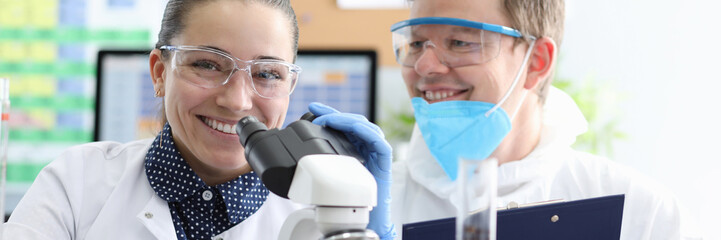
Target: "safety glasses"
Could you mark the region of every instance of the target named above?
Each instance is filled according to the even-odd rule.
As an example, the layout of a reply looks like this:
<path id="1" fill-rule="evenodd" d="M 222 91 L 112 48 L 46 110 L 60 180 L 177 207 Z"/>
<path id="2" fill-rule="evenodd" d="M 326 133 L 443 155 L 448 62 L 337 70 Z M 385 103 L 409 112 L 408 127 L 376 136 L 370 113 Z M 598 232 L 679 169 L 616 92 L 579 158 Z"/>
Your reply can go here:
<path id="1" fill-rule="evenodd" d="M 497 57 L 500 51 L 502 35 L 518 38 L 524 37 L 519 31 L 508 27 L 456 18 L 436 17 L 426 17 L 406 20 L 392 25 L 391 29 L 393 40 L 393 46 L 398 64 L 408 67 L 413 67 L 419 59 L 431 49 L 440 62 L 449 67 L 459 67 L 484 63 Z M 525 36 L 532 40 L 536 38 L 532 36 Z"/>
<path id="2" fill-rule="evenodd" d="M 222 51 L 213 48 L 198 46 L 175 46 L 167 45 L 158 48 L 162 50 L 167 50 L 172 52 L 171 63 L 172 70 L 179 75 L 182 79 L 186 80 L 192 84 L 204 88 L 215 88 L 227 84 L 235 72 L 241 71 L 244 72 L 246 77 L 250 82 L 254 92 L 261 97 L 271 99 L 289 96 L 295 88 L 301 69 L 299 66 L 279 60 L 266 59 L 245 61 L 232 56 Z"/>

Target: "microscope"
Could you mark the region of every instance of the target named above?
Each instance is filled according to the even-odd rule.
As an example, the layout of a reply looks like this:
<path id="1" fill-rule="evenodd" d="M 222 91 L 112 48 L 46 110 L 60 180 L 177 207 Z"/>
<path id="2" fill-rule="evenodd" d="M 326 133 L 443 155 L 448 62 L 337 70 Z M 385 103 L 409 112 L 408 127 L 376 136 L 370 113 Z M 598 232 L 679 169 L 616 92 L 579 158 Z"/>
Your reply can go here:
<path id="1" fill-rule="evenodd" d="M 248 116 L 238 121 L 236 131 L 245 150 L 246 159 L 268 189 L 275 194 L 297 203 L 309 205 L 310 207 L 298 210 L 288 217 L 281 228 L 279 240 L 314 239 L 333 240 L 380 239 L 375 232 L 366 229 L 369 219 L 370 210 L 377 204 L 377 188 L 374 178 L 363 165 L 363 158 L 348 141 L 344 134 L 335 130 L 311 123 L 315 116 L 311 113 L 306 113 L 301 119 L 290 124 L 284 129 L 269 129 L 253 116 Z"/>

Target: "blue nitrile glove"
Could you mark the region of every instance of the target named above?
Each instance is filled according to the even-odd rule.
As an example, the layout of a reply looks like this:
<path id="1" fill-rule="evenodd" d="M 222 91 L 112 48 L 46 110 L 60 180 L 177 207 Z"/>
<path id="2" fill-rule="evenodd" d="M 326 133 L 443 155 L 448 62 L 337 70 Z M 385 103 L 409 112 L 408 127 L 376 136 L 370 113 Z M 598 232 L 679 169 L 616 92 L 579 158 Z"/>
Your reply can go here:
<path id="1" fill-rule="evenodd" d="M 373 208 L 370 214 L 370 218 L 368 228 L 376 232 L 382 240 L 394 239 L 396 234 L 394 227 L 390 219 L 390 209 L 391 195 L 390 191 L 392 179 L 391 175 L 392 149 L 389 144 L 385 139 L 384 134 L 378 126 L 370 122 L 362 115 L 347 113 L 342 113 L 330 107 L 320 103 L 314 102 L 309 105 L 309 110 L 318 117 L 312 122 L 322 126 L 327 126 L 339 131 L 344 132 L 349 141 L 354 144 L 359 153 L 365 158 L 365 166 L 374 177 L 377 184 L 377 206 Z"/>

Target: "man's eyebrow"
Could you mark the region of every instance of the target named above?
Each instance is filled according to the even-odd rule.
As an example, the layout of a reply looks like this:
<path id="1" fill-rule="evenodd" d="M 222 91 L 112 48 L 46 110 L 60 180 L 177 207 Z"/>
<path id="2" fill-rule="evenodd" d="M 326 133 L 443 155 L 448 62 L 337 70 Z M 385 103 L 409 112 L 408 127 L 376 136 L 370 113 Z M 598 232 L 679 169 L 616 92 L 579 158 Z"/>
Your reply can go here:
<path id="1" fill-rule="evenodd" d="M 456 33 L 460 32 L 461 33 L 475 33 L 481 31 L 481 29 L 472 28 L 468 27 L 454 26 L 451 28 L 451 32 Z"/>
<path id="2" fill-rule="evenodd" d="M 449 31 L 445 31 L 445 33 L 460 34 L 475 34 L 479 33 L 482 29 L 470 28 L 472 27 L 454 26 L 448 26 Z M 437 31 L 435 30 L 431 30 L 424 28 L 416 28 L 412 31 L 410 31 L 411 35 L 411 37 L 417 38 L 422 37 L 426 34 L 428 34 L 424 32 L 430 32 L 432 33 Z"/>

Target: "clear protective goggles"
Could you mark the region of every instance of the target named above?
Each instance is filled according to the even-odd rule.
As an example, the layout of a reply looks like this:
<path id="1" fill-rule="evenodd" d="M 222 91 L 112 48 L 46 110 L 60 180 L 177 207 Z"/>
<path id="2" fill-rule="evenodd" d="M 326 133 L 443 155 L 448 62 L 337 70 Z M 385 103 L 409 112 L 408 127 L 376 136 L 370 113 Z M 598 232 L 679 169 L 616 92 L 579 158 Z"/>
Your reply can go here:
<path id="1" fill-rule="evenodd" d="M 246 79 L 250 80 L 253 91 L 261 97 L 270 99 L 290 96 L 295 87 L 301 70 L 299 66 L 279 60 L 268 59 L 252 60 L 247 61 L 239 59 L 219 50 L 213 48 L 198 46 L 177 46 L 165 45 L 158 49 L 172 51 L 171 66 L 173 71 L 179 76 L 194 85 L 204 88 L 215 88 L 227 84 L 233 75 L 239 70 L 248 74 Z"/>
<path id="2" fill-rule="evenodd" d="M 520 31 L 504 26 L 455 18 L 437 17 L 424 17 L 405 20 L 392 25 L 391 29 L 393 41 L 393 47 L 397 62 L 406 67 L 414 67 L 417 61 L 428 52 L 427 49 L 432 49 L 437 59 L 443 64 L 449 67 L 459 67 L 484 63 L 497 57 L 500 51 L 502 35 L 518 38 L 524 37 Z M 531 35 L 527 37 L 534 39 Z"/>

